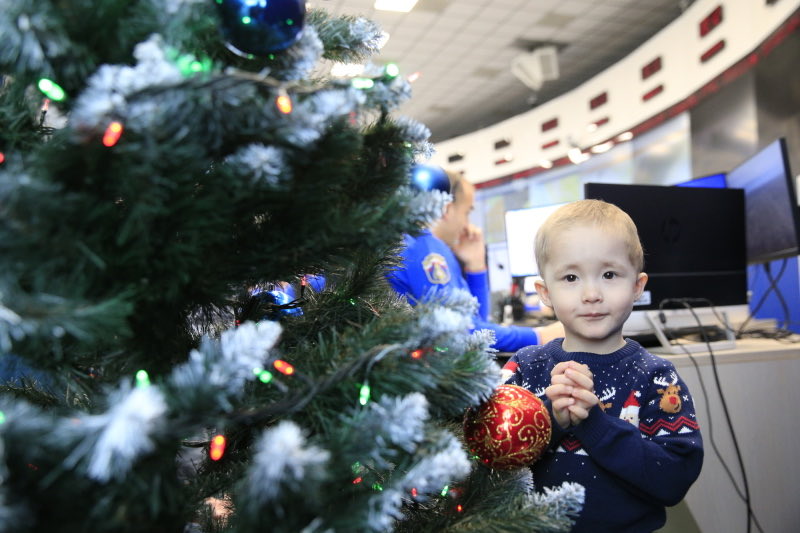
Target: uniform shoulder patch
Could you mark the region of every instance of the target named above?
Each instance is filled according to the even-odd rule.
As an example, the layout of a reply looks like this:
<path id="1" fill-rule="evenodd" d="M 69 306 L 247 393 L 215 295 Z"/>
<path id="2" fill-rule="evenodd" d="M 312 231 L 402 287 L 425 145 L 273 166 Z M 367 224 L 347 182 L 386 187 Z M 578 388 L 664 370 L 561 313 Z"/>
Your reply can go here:
<path id="1" fill-rule="evenodd" d="M 450 271 L 446 259 L 440 254 L 433 252 L 425 256 L 425 257 L 422 261 L 422 266 L 428 280 L 431 284 L 446 284 L 450 281 L 451 277 Z"/>

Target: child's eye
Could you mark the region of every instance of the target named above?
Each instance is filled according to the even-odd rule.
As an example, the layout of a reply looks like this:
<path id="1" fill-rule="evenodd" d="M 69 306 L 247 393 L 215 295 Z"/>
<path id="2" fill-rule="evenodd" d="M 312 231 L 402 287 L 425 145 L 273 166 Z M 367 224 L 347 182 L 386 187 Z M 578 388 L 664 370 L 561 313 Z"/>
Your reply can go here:
<path id="1" fill-rule="evenodd" d="M 608 280 L 613 279 L 618 275 L 616 273 L 612 271 L 608 271 L 603 274 L 603 278 Z"/>
<path id="2" fill-rule="evenodd" d="M 573 274 L 568 274 L 564 276 L 563 279 L 568 282 L 573 282 L 577 281 L 577 276 Z"/>

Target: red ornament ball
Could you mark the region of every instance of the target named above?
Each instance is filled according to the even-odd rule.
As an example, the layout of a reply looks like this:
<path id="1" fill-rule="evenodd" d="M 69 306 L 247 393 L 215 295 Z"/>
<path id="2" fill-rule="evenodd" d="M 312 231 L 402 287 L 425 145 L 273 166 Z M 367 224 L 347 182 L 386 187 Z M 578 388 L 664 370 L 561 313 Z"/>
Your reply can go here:
<path id="1" fill-rule="evenodd" d="M 464 432 L 467 446 L 472 454 L 477 456 L 483 464 L 494 469 L 509 470 L 530 465 L 538 459 L 549 443 L 551 436 L 551 421 L 549 413 L 543 402 L 530 391 L 520 386 L 504 384 L 498 387 L 489 399 L 478 407 L 469 409 L 464 418 Z"/>

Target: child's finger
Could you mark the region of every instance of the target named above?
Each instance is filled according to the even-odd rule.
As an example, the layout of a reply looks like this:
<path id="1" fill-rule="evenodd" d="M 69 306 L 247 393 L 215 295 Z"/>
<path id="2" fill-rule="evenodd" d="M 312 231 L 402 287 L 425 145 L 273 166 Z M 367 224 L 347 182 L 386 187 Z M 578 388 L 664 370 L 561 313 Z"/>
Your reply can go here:
<path id="1" fill-rule="evenodd" d="M 573 386 L 577 385 L 577 383 L 567 376 L 562 374 L 563 375 L 556 375 L 551 378 L 551 384 L 556 385 L 554 384 L 559 384 Z"/>
<path id="2" fill-rule="evenodd" d="M 568 406 L 567 407 L 570 413 L 571 420 L 573 415 L 580 420 L 585 420 L 588 416 L 588 410 L 580 405 L 581 404 L 576 403 Z"/>
<path id="3" fill-rule="evenodd" d="M 567 361 L 565 362 L 561 362 L 555 365 L 553 369 L 551 371 L 551 376 L 560 375 L 558 374 L 563 374 L 566 369 L 570 367 L 569 366 L 572 361 Z"/>
<path id="4" fill-rule="evenodd" d="M 565 397 L 572 397 L 574 389 L 571 385 L 561 384 L 556 384 L 550 386 L 545 389 L 545 393 L 548 398 L 552 401 L 558 398 Z"/>
<path id="5" fill-rule="evenodd" d="M 577 403 L 584 405 L 586 408 L 590 408 L 597 404 L 599 401 L 596 395 L 589 391 L 585 389 L 575 388 L 571 394 L 571 396 L 577 400 Z"/>
<path id="6" fill-rule="evenodd" d="M 565 371 L 564 376 L 572 381 L 576 386 L 584 388 L 588 390 L 592 390 L 594 385 L 592 377 L 586 375 L 574 369 L 570 368 Z M 555 379 L 555 375 L 554 377 L 551 379 Z"/>

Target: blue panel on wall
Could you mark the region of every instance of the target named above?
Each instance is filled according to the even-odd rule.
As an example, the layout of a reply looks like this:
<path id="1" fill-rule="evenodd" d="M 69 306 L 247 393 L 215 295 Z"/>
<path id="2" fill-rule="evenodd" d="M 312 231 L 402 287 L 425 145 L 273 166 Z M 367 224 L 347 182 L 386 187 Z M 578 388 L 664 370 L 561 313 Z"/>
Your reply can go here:
<path id="1" fill-rule="evenodd" d="M 800 333 L 800 279 L 798 271 L 798 257 L 793 257 L 786 259 L 773 261 L 769 263 L 748 266 L 748 283 L 751 293 L 750 304 L 751 310 L 756 308 L 763 298 L 763 303 L 755 314 L 756 318 L 775 319 L 779 326 L 783 325 L 784 320 L 788 320 L 788 328 L 795 332 Z M 767 266 L 769 268 L 773 279 L 776 279 L 778 292 L 770 289 L 770 282 L 766 270 Z M 788 316 L 785 314 L 788 307 Z"/>

